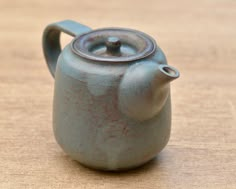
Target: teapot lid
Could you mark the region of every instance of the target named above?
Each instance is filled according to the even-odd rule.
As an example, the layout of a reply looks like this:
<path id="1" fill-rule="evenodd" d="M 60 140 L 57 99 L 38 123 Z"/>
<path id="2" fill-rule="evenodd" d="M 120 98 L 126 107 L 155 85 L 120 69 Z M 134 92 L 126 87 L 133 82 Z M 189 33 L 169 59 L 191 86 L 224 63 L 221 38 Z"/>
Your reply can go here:
<path id="1" fill-rule="evenodd" d="M 108 62 L 125 62 L 132 61 L 144 58 L 152 54 L 155 52 L 156 46 L 155 41 L 151 37 L 146 34 L 139 31 L 129 29 L 117 28 L 103 28 L 105 29 L 100 29 L 89 32 L 79 36 L 72 41 L 72 48 L 73 52 L 82 57 L 90 60 Z"/>

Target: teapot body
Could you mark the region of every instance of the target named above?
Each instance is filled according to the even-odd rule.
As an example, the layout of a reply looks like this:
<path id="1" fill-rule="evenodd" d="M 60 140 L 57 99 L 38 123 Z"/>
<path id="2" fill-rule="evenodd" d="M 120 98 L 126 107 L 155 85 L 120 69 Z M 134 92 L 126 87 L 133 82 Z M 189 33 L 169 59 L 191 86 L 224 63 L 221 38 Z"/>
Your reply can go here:
<path id="1" fill-rule="evenodd" d="M 167 66 L 166 58 L 161 49 L 157 46 L 155 52 L 151 55 L 139 60 L 124 62 L 115 62 L 93 61 L 80 56 L 73 52 L 71 43 L 64 48 L 59 57 L 55 67 L 55 81 L 53 107 L 53 129 L 56 140 L 63 150 L 74 159 L 85 165 L 96 169 L 109 170 L 119 170 L 133 168 L 141 165 L 154 158 L 166 145 L 170 137 L 171 125 L 171 110 L 170 87 L 169 83 L 163 84 L 163 87 L 158 87 L 154 89 L 153 82 L 150 82 L 149 74 L 138 73 L 136 68 L 140 65 L 141 72 L 149 65 L 156 67 L 163 66 Z M 142 87 L 137 90 L 139 83 L 144 83 Z M 132 79 L 138 74 L 141 79 Z M 156 85 L 162 85 L 162 83 L 155 81 Z M 158 76 L 154 80 L 160 80 Z M 152 95 L 155 93 L 159 95 Z"/>
<path id="2" fill-rule="evenodd" d="M 87 166 L 99 169 L 110 170 L 115 170 L 126 169 L 138 166 L 154 158 L 156 154 L 162 150 L 167 143 L 169 139 L 171 128 L 171 112 L 170 97 L 169 95 L 160 113 L 150 119 L 143 121 L 135 120 L 124 115 L 119 109 L 119 100 L 118 96 L 120 83 L 123 75 L 130 65 L 125 63 L 120 65 L 114 64 L 105 66 L 100 63 L 90 62 L 80 58 L 71 51 L 68 45 L 63 51 L 59 58 L 56 71 L 53 110 L 53 125 L 55 137 L 62 149 L 74 159 Z M 72 66 L 78 66 L 76 69 Z"/>

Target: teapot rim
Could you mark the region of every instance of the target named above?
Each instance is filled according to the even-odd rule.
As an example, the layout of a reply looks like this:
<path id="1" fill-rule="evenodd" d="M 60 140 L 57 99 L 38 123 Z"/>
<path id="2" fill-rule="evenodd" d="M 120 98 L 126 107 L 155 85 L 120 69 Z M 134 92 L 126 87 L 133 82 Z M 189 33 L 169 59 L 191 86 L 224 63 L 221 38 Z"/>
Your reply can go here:
<path id="1" fill-rule="evenodd" d="M 79 56 L 93 61 L 112 62 L 129 62 L 138 60 L 143 59 L 151 55 L 156 51 L 157 47 L 155 40 L 147 34 L 140 31 L 131 29 L 115 27 L 107 27 L 89 31 L 89 32 L 85 33 L 74 38 L 71 44 L 71 48 L 73 52 Z M 107 43 L 106 42 L 110 37 L 114 37 L 120 40 L 121 46 L 121 54 L 116 56 L 117 55 L 111 55 L 108 51 Z M 102 48 L 103 53 L 101 56 L 97 52 Z M 132 54 L 130 52 L 133 50 Z M 90 52 L 93 51 L 95 52 Z"/>

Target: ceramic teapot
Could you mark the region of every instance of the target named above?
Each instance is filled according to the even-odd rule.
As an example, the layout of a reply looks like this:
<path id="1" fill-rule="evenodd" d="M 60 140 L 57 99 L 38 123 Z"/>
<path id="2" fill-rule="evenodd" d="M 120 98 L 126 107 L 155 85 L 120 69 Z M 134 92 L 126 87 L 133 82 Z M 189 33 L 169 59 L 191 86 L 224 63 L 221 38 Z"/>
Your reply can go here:
<path id="1" fill-rule="evenodd" d="M 48 67 L 55 80 L 53 111 L 53 128 L 56 140 L 65 152 L 72 158 L 89 167 L 106 170 L 116 170 L 133 168 L 143 164 L 156 156 L 166 145 L 170 137 L 171 125 L 171 113 L 170 82 L 179 77 L 179 73 L 177 69 L 168 65 L 165 55 L 152 38 L 143 32 L 122 28 L 105 28 L 93 30 L 86 26 L 70 20 L 60 21 L 47 26 L 43 34 L 43 50 Z M 74 39 L 61 52 L 60 41 L 60 35 L 61 31 L 74 37 Z"/>

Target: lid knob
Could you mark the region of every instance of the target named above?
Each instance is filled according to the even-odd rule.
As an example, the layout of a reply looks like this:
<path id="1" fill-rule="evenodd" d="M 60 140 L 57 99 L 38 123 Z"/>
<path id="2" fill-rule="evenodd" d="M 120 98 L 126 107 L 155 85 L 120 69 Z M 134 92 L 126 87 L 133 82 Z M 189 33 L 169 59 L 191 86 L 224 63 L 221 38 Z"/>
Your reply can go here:
<path id="1" fill-rule="evenodd" d="M 120 56 L 121 54 L 120 50 L 121 44 L 121 42 L 119 38 L 117 37 L 108 37 L 106 41 L 106 43 L 107 53 L 108 53 L 114 56 Z"/>

